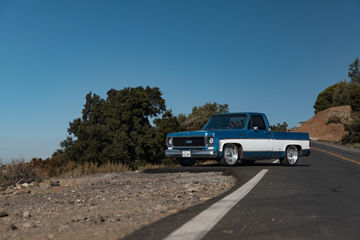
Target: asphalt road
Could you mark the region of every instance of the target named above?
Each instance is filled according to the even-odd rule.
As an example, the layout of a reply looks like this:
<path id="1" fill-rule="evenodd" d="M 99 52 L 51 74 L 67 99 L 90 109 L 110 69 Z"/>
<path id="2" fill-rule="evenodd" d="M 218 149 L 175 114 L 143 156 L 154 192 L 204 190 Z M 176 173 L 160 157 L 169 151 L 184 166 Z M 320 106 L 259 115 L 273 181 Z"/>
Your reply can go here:
<path id="1" fill-rule="evenodd" d="M 312 239 L 360 239 L 360 151 L 321 143 L 312 143 L 313 148 L 310 156 L 301 158 L 297 167 L 286 167 L 267 161 L 259 161 L 253 166 L 239 166 L 227 168 L 216 165 L 204 167 L 200 166 L 185 168 L 170 168 L 154 170 L 148 173 L 187 171 L 192 172 L 215 171 L 222 171 L 226 174 L 234 175 L 237 179 L 237 185 L 228 192 L 203 204 L 185 210 L 161 220 L 130 235 L 125 239 L 163 239 L 210 206 L 234 191 L 252 178 L 263 169 L 269 169 L 266 174 L 250 193 L 240 200 L 202 239 Z"/>

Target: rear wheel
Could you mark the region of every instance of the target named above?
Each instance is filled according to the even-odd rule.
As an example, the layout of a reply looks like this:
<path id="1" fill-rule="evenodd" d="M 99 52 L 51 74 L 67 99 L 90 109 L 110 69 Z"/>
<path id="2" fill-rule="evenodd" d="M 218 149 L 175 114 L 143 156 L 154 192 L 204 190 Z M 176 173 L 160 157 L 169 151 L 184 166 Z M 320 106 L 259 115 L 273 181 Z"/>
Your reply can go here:
<path id="1" fill-rule="evenodd" d="M 221 164 L 227 166 L 232 166 L 236 165 L 237 161 L 238 161 L 239 155 L 238 147 L 234 144 L 227 144 L 224 148 L 223 152 L 223 156 L 221 160 Z"/>
<path id="2" fill-rule="evenodd" d="M 285 156 L 283 160 L 280 162 L 284 165 L 289 166 L 295 166 L 297 164 L 299 157 L 299 152 L 296 146 L 288 146 L 285 151 Z"/>
<path id="3" fill-rule="evenodd" d="M 195 164 L 196 160 L 191 158 L 178 158 L 176 159 L 179 165 L 184 166 L 191 166 Z"/>

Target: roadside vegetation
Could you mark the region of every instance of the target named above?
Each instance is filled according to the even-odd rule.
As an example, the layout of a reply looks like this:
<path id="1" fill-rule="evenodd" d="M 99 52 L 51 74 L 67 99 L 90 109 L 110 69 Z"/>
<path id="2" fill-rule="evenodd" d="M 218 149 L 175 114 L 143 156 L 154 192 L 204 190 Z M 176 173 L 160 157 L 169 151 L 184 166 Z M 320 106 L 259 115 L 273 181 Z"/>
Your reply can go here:
<path id="1" fill-rule="evenodd" d="M 39 181 L 43 178 L 58 176 L 76 176 L 99 173 L 127 171 L 178 165 L 173 159 L 166 158 L 164 154 L 166 134 L 170 132 L 200 129 L 213 114 L 230 112 L 227 104 L 207 103 L 201 106 L 194 106 L 191 113 L 187 115 L 183 114 L 174 116 L 171 110 L 167 109 L 165 101 L 159 88 L 141 87 L 125 88 L 121 90 L 110 89 L 107 93 L 107 97 L 103 98 L 91 92 L 86 95 L 82 115 L 69 123 L 67 138 L 61 142 L 60 147 L 49 159 L 34 158 L 28 163 L 21 161 L 15 161 L 1 168 L 0 175 L 0 186 L 13 186 L 24 182 Z"/>
<path id="2" fill-rule="evenodd" d="M 347 145 L 355 147 L 360 147 L 360 61 L 358 57 L 349 65 L 348 76 L 348 80 L 344 80 L 331 86 L 327 88 L 319 94 L 314 105 L 315 113 L 317 113 L 321 111 L 332 107 L 350 105 L 351 109 L 351 116 L 344 116 L 334 115 L 329 117 L 326 124 L 336 123 L 340 123 L 344 125 L 347 134 L 342 137 L 341 143 Z"/>
<path id="3" fill-rule="evenodd" d="M 281 124 L 279 123 L 275 125 L 271 125 L 270 127 L 273 132 L 287 132 L 288 130 L 288 124 L 285 122 L 284 122 Z"/>

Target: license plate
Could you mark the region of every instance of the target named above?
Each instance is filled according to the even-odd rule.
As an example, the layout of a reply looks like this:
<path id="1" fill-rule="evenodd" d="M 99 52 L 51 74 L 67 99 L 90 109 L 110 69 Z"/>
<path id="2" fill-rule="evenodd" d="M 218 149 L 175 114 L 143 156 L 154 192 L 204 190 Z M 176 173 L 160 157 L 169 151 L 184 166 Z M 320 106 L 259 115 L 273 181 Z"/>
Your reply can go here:
<path id="1" fill-rule="evenodd" d="M 182 157 L 187 158 L 191 157 L 191 151 L 182 151 Z"/>

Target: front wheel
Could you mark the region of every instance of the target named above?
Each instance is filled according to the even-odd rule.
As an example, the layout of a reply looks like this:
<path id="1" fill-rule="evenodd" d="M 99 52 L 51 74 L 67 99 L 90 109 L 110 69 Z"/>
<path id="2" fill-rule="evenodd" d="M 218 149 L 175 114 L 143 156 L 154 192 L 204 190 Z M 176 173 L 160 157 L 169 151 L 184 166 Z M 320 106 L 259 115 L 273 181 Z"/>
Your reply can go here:
<path id="1" fill-rule="evenodd" d="M 176 159 L 179 165 L 184 166 L 191 166 L 195 164 L 196 160 L 191 158 L 178 158 Z"/>
<path id="2" fill-rule="evenodd" d="M 296 146 L 288 146 L 285 151 L 285 156 L 283 160 L 280 162 L 284 165 L 289 166 L 295 166 L 297 164 L 299 157 L 299 152 Z"/>
<path id="3" fill-rule="evenodd" d="M 223 156 L 221 160 L 221 164 L 225 165 L 226 166 L 232 166 L 236 165 L 237 161 L 238 161 L 239 155 L 238 147 L 234 144 L 229 144 L 225 146 L 223 152 Z"/>

